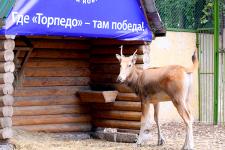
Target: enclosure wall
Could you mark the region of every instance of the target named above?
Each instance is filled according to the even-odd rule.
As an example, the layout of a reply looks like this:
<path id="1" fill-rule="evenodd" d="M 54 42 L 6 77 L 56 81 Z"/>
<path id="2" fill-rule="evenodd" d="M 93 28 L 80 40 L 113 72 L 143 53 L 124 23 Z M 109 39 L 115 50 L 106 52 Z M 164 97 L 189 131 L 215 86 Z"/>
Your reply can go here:
<path id="1" fill-rule="evenodd" d="M 90 46 L 87 40 L 77 40 L 68 38 L 44 37 L 34 38 L 36 37 L 23 38 L 17 37 L 16 42 L 16 59 L 15 59 L 17 66 L 17 81 L 15 85 L 15 98 L 13 122 L 14 129 L 24 129 L 30 131 L 62 132 L 73 132 L 75 131 L 82 132 L 90 131 L 91 127 L 91 118 L 89 114 L 89 107 L 80 105 L 80 101 L 76 95 L 76 91 L 84 89 L 89 89 L 90 74 L 89 65 L 89 50 Z M 27 56 L 26 49 L 32 50 L 29 60 L 23 66 L 23 63 Z"/>

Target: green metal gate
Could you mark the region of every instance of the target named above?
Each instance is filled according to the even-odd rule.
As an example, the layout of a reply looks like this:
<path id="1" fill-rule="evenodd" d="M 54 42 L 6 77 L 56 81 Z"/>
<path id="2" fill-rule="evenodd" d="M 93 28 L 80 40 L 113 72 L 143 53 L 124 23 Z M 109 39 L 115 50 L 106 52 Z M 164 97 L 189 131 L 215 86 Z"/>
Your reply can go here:
<path id="1" fill-rule="evenodd" d="M 199 58 L 200 62 L 199 73 L 199 114 L 200 121 L 207 123 L 221 124 L 225 124 L 225 48 L 225 21 L 224 23 L 225 17 L 225 2 L 221 0 L 214 0 L 214 18 L 213 22 L 214 26 L 213 28 L 201 29 L 197 29 L 197 39 L 199 50 Z"/>

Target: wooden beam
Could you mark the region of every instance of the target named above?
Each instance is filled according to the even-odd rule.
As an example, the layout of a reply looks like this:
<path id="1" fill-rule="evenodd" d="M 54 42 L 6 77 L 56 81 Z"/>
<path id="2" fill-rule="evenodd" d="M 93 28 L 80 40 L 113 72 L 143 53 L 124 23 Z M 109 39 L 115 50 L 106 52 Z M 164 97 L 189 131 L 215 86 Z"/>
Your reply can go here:
<path id="1" fill-rule="evenodd" d="M 80 104 L 80 102 L 79 98 L 76 97 L 75 94 L 74 95 L 66 96 L 37 96 L 21 97 L 15 97 L 15 103 L 12 105 L 15 107 L 32 106 L 41 106 L 58 105 L 75 105 Z"/>
<path id="2" fill-rule="evenodd" d="M 90 78 L 88 77 L 26 77 L 25 79 L 24 77 L 23 83 L 22 85 L 26 87 L 29 86 L 35 87 L 36 86 L 70 86 L 68 85 L 75 86 L 88 86 L 89 81 L 90 83 Z"/>
<path id="3" fill-rule="evenodd" d="M 38 125 L 30 125 L 20 126 L 16 126 L 13 128 L 17 129 L 29 131 L 36 132 L 49 132 L 58 133 L 62 132 L 60 133 L 71 132 L 87 132 L 91 130 L 91 124 L 89 123 L 66 123 L 64 124 L 54 124 Z"/>
<path id="4" fill-rule="evenodd" d="M 140 121 L 132 121 L 116 120 L 111 120 L 109 119 L 105 120 L 107 119 L 102 120 L 98 119 L 94 119 L 96 120 L 92 120 L 94 121 L 94 125 L 98 127 L 114 128 L 130 129 L 140 130 L 138 129 L 140 129 Z"/>
<path id="5" fill-rule="evenodd" d="M 14 116 L 27 116 L 44 115 L 51 115 L 68 114 L 77 114 L 88 113 L 89 111 L 88 107 L 83 107 L 79 105 L 51 105 L 49 106 L 34 106 L 18 107 L 14 107 Z"/>
<path id="6" fill-rule="evenodd" d="M 50 87 L 21 87 L 17 87 L 14 93 L 14 96 L 17 97 L 35 96 L 52 96 L 50 95 L 59 96 L 69 96 L 76 94 L 77 91 L 80 90 L 87 90 L 90 88 L 87 86 L 52 86 Z"/>
<path id="7" fill-rule="evenodd" d="M 70 77 L 68 76 L 73 77 L 86 77 L 90 76 L 90 70 L 87 68 L 57 68 L 58 69 L 54 68 L 25 68 L 24 73 L 25 76 L 34 77 L 56 77 L 65 76 Z"/>
<path id="8" fill-rule="evenodd" d="M 110 110 L 107 111 L 99 110 L 101 111 L 96 111 L 93 113 L 93 117 L 99 119 L 109 119 L 124 120 L 136 121 L 140 121 L 141 117 L 141 112 L 127 111 Z"/>
<path id="9" fill-rule="evenodd" d="M 81 101 L 81 102 L 88 103 L 86 102 L 102 103 L 109 103 L 114 102 L 117 96 L 118 92 L 116 91 L 93 91 L 90 90 L 86 91 L 78 91 L 77 94 Z"/>
<path id="10" fill-rule="evenodd" d="M 91 119 L 90 115 L 81 114 L 83 115 L 77 114 L 63 114 L 61 115 L 47 115 L 29 116 L 15 116 L 12 118 L 13 122 L 13 126 L 31 125 L 35 125 L 52 124 L 57 124 L 74 123 L 90 123 Z M 25 118 L 27 119 L 24 119 Z"/>

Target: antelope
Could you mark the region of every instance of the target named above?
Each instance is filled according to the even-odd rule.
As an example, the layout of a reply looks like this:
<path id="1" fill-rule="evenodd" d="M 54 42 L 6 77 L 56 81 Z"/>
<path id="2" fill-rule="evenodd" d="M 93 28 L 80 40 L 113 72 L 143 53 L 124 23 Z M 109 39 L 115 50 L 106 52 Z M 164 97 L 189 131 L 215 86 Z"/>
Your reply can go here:
<path id="1" fill-rule="evenodd" d="M 193 122 L 193 118 L 191 113 L 189 104 L 191 92 L 192 84 L 192 79 L 193 73 L 198 67 L 197 48 L 192 56 L 192 60 L 193 64 L 191 67 L 185 67 L 178 65 L 170 65 L 162 67 L 144 69 L 136 67 L 135 65 L 137 58 L 136 50 L 133 55 L 128 57 L 124 56 L 121 48 L 121 54 L 116 54 L 116 58 L 120 61 L 120 72 L 117 79 L 118 81 L 127 85 L 140 97 L 141 101 L 141 108 L 142 112 L 141 117 L 141 125 L 139 135 L 136 143 L 138 147 L 142 145 L 151 138 L 150 131 L 151 124 L 150 121 L 150 103 L 152 103 L 152 98 L 157 96 L 157 101 L 153 103 L 154 109 L 154 119 L 156 123 L 158 130 L 158 145 L 164 145 L 165 141 L 162 135 L 158 119 L 159 109 L 159 101 L 162 97 L 169 96 L 172 102 L 176 108 L 179 114 L 183 120 L 186 126 L 186 136 L 184 144 L 182 149 L 194 149 L 193 132 L 192 124 Z"/>

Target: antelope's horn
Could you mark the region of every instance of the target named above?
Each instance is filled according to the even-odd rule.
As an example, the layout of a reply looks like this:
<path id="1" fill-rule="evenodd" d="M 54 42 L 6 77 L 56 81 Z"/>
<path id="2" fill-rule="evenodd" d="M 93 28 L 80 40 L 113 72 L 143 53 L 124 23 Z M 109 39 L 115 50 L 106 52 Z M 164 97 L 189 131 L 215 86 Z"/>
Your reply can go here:
<path id="1" fill-rule="evenodd" d="M 137 48 L 133 55 L 135 55 L 137 53 L 138 49 Z"/>
<path id="2" fill-rule="evenodd" d="M 123 56 L 123 45 L 121 45 L 120 49 L 121 47 L 121 56 Z"/>

